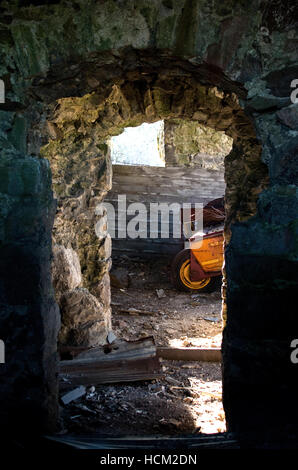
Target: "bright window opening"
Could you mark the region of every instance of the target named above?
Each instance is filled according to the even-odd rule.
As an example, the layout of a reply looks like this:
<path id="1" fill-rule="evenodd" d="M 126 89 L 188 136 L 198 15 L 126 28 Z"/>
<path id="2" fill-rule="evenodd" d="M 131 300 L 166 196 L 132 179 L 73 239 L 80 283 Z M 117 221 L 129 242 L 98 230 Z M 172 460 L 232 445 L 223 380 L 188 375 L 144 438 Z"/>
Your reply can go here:
<path id="1" fill-rule="evenodd" d="M 114 164 L 131 165 L 144 165 L 165 167 L 164 148 L 164 121 L 159 121 L 152 124 L 145 123 L 137 127 L 129 127 L 125 128 L 122 134 L 112 137 L 110 140 L 112 163 Z"/>

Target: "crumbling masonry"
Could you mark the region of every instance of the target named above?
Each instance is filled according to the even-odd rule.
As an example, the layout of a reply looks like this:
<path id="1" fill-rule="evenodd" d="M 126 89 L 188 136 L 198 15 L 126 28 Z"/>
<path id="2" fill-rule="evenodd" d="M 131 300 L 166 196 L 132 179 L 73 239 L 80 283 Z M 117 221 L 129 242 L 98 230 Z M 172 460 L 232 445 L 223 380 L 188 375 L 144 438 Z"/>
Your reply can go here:
<path id="1" fill-rule="evenodd" d="M 101 216 L 94 209 L 111 187 L 111 163 L 106 141 L 125 127 L 165 119 L 182 119 L 204 124 L 233 138 L 233 149 L 225 160 L 226 195 L 225 272 L 223 291 L 223 397 L 228 428 L 239 436 L 270 441 L 298 434 L 297 367 L 290 362 L 290 341 L 298 335 L 298 318 L 294 307 L 297 294 L 297 235 L 298 105 L 291 101 L 291 81 L 298 78 L 297 33 L 297 11 L 294 2 L 271 1 L 173 0 L 123 0 L 59 1 L 49 6 L 45 0 L 28 7 L 29 1 L 2 2 L 0 24 L 1 77 L 5 82 L 5 103 L 0 105 L 0 335 L 6 346 L 6 364 L 0 366 L 0 420 L 14 427 L 31 426 L 35 432 L 55 429 L 58 416 L 57 385 L 57 338 L 60 327 L 60 317 L 51 282 L 52 230 L 55 214 L 54 243 L 77 251 L 82 269 L 82 288 L 88 288 L 109 317 L 109 289 L 110 243 L 96 236 L 94 226 Z"/>

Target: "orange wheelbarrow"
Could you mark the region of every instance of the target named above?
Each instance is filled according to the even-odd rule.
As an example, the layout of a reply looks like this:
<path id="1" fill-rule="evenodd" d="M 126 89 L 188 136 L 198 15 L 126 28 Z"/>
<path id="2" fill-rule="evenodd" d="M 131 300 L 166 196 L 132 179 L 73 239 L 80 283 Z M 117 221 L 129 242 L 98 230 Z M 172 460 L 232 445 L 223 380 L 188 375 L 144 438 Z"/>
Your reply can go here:
<path id="1" fill-rule="evenodd" d="M 217 288 L 221 282 L 221 271 L 223 263 L 223 230 L 202 235 L 196 234 L 189 239 L 190 247 L 179 252 L 175 257 L 172 263 L 171 269 L 172 281 L 176 288 L 183 291 L 188 291 L 211 292 Z"/>

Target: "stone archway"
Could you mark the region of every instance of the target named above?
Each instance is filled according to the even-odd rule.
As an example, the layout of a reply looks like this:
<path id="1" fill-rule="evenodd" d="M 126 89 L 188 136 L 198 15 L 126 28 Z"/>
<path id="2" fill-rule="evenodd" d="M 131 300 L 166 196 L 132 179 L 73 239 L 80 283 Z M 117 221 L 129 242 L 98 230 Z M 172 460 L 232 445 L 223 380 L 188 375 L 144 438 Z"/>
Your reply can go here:
<path id="1" fill-rule="evenodd" d="M 113 86 L 108 85 L 110 92 L 100 94 L 95 91 L 81 97 L 61 98 L 54 105 L 50 104 L 47 118 L 41 131 L 49 141 L 41 150 L 41 155 L 49 160 L 52 170 L 54 188 L 59 208 L 54 227 L 54 240 L 60 244 L 70 246 L 79 253 L 83 274 L 83 285 L 89 289 L 105 307 L 106 315 L 110 315 L 110 302 L 108 273 L 111 253 L 104 238 L 95 233 L 95 226 L 100 216 L 95 209 L 111 187 L 111 165 L 108 147 L 106 141 L 109 136 L 119 134 L 125 127 L 167 118 L 179 118 L 203 123 L 217 130 L 223 130 L 234 139 L 234 147 L 231 156 L 227 158 L 227 172 L 228 187 L 226 198 L 229 217 L 225 235 L 229 237 L 229 224 L 232 219 L 245 220 L 255 213 L 258 194 L 267 184 L 267 170 L 260 157 L 261 147 L 257 141 L 252 123 L 240 107 L 236 93 L 229 90 L 225 92 L 212 85 L 202 85 L 194 72 L 185 72 L 181 62 L 178 68 L 168 70 L 168 77 L 157 69 L 150 73 L 147 68 L 144 80 L 143 68 L 131 73 L 133 80 L 117 77 Z M 241 196 L 238 190 L 241 179 L 245 185 L 245 190 Z M 93 322 L 90 317 L 90 329 Z M 229 172 L 229 165 L 234 167 Z"/>
<path id="2" fill-rule="evenodd" d="M 183 79 L 177 77 L 167 78 L 164 74 L 160 79 L 156 71 L 154 77 L 147 72 L 145 81 L 140 71 L 133 81 L 125 81 L 120 85 L 115 84 L 107 98 L 102 99 L 95 91 L 81 98 L 67 98 L 58 100 L 54 113 L 50 112 L 42 130 L 48 137 L 55 136 L 41 150 L 42 156 L 49 159 L 52 169 L 54 189 L 63 211 L 54 229 L 55 237 L 59 243 L 63 239 L 72 245 L 80 254 L 80 259 L 83 266 L 85 287 L 91 288 L 99 280 L 92 269 L 104 274 L 105 269 L 97 264 L 96 268 L 92 268 L 92 258 L 82 246 L 88 246 L 90 250 L 99 251 L 100 246 L 95 234 L 91 235 L 89 228 L 97 219 L 94 209 L 111 187 L 111 164 L 106 140 L 109 136 L 120 134 L 125 127 L 172 117 L 200 122 L 217 130 L 223 130 L 234 139 L 233 161 L 237 158 L 238 171 L 235 181 L 245 178 L 250 181 L 251 189 L 246 188 L 245 194 L 246 202 L 243 196 L 241 211 L 237 200 L 233 202 L 239 212 L 233 216 L 238 220 L 244 219 L 255 213 L 258 194 L 266 184 L 266 168 L 260 159 L 261 148 L 256 139 L 252 123 L 240 107 L 235 93 L 219 91 L 217 87 L 202 85 L 191 75 Z M 70 219 L 72 211 L 80 212 L 80 204 L 82 213 L 89 213 L 85 225 L 76 219 L 76 229 Z M 226 202 L 232 206 L 233 192 L 231 183 Z M 242 163 L 238 165 L 238 159 L 246 160 L 246 169 Z M 80 241 L 80 226 L 82 230 L 84 241 Z M 259 186 L 255 187 L 255 179 L 259 181 Z M 89 207 L 83 205 L 87 198 Z M 74 229 L 78 240 L 74 241 Z M 88 269 L 84 264 L 88 258 Z M 86 236 L 91 238 L 86 241 Z"/>
<path id="3" fill-rule="evenodd" d="M 226 160 L 227 200 L 225 314 L 226 320 L 223 349 L 224 371 L 224 402 L 230 431 L 253 435 L 256 428 L 269 439 L 267 428 L 285 438 L 290 430 L 297 433 L 296 374 L 289 360 L 289 345 L 297 325 L 297 319 L 291 308 L 297 285 L 297 217 L 295 209 L 297 200 L 297 109 L 290 99 L 291 83 L 298 71 L 296 52 L 290 43 L 298 38 L 294 27 L 295 11 L 289 16 L 277 0 L 271 10 L 269 2 L 230 2 L 224 7 L 221 2 L 169 1 L 158 0 L 146 8 L 134 1 L 116 1 L 92 2 L 93 10 L 79 2 L 69 8 L 62 1 L 53 6 L 19 7 L 14 3 L 4 9 L 3 70 L 8 98 L 1 108 L 1 137 L 3 148 L 1 163 L 1 214 L 2 218 L 0 255 L 1 331 L 10 358 L 1 377 L 3 385 L 1 414 L 4 422 L 31 422 L 37 430 L 56 422 L 57 400 L 55 357 L 58 321 L 50 280 L 51 232 L 55 209 L 51 192 L 50 169 L 46 160 L 38 158 L 40 145 L 47 144 L 48 137 L 41 129 L 41 122 L 48 119 L 48 133 L 58 140 L 80 144 L 79 134 L 86 140 L 92 120 L 100 125 L 92 126 L 93 138 L 101 141 L 100 156 L 106 155 L 104 140 L 119 118 L 113 131 L 132 123 L 133 116 L 141 120 L 154 121 L 156 116 L 182 116 L 192 119 L 213 119 L 212 127 L 228 129 L 235 142 L 233 151 Z M 77 119 L 63 111 L 63 102 L 77 106 L 80 99 L 89 112 Z M 130 103 L 132 115 L 125 115 L 125 102 Z M 86 171 L 86 184 L 95 182 Z M 80 187 L 70 184 L 75 196 Z M 275 403 L 279 405 L 272 417 L 272 408 Z M 241 107 L 233 100 L 240 97 Z M 55 110 L 58 99 L 64 99 Z M 247 115 L 253 119 L 256 132 Z M 227 110 L 227 122 L 222 121 Z M 208 108 L 205 114 L 202 103 Z"/>

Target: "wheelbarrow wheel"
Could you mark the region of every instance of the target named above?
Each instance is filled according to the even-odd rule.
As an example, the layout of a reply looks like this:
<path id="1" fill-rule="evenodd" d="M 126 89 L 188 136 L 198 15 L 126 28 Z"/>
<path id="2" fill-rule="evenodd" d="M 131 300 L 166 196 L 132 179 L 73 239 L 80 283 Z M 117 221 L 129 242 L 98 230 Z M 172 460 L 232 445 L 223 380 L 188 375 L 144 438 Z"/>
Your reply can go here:
<path id="1" fill-rule="evenodd" d="M 173 284 L 178 290 L 188 292 L 194 291 L 199 292 L 212 292 L 220 286 L 221 282 L 221 276 L 212 277 L 208 277 L 199 281 L 192 281 L 190 277 L 190 249 L 186 249 L 179 252 L 175 257 L 172 263 L 171 270 L 172 280 Z"/>

